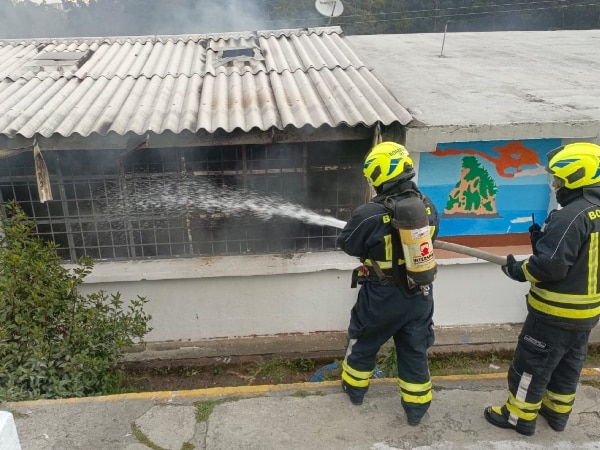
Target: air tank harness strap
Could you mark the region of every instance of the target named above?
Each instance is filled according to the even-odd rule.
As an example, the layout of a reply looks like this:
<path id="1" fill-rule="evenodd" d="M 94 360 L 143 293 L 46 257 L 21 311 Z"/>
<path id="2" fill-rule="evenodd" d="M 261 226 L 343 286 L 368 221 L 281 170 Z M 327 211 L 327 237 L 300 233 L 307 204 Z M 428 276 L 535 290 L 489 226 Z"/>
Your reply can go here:
<path id="1" fill-rule="evenodd" d="M 372 266 L 368 266 L 364 264 L 354 269 L 352 275 L 351 288 L 356 288 L 358 284 L 363 284 L 367 280 L 375 281 L 382 285 L 388 286 L 389 285 L 399 286 L 390 275 L 386 275 L 379 265 L 375 260 L 370 260 Z M 370 269 L 373 269 L 374 274 L 371 273 Z"/>
<path id="2" fill-rule="evenodd" d="M 392 276 L 395 284 L 399 286 L 403 285 L 398 263 L 398 259 L 404 257 L 399 233 L 397 231 L 392 233 L 391 237 L 392 239 Z M 401 224 L 396 216 L 396 199 L 392 196 L 384 198 L 383 205 L 390 211 L 392 227 L 396 230 L 402 228 Z M 412 189 L 408 189 L 403 192 L 408 193 L 411 197 L 402 197 L 405 198 L 415 197 L 423 201 L 423 195 L 418 191 Z M 408 286 L 407 284 L 408 289 L 412 289 L 417 286 L 409 277 L 407 280 Z"/>
<path id="3" fill-rule="evenodd" d="M 405 256 L 401 253 L 401 243 L 399 234 L 395 229 L 392 233 L 392 276 L 395 284 L 399 286 L 401 285 L 401 277 L 399 269 L 398 258 Z M 410 280 L 406 280 L 408 281 L 408 287 L 411 288 L 415 286 L 411 286 Z"/>

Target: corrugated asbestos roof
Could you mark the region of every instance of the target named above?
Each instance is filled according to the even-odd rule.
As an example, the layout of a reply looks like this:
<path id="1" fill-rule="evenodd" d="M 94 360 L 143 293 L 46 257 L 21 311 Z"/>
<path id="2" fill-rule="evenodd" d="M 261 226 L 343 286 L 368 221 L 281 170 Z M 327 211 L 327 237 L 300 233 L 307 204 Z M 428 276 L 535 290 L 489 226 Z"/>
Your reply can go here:
<path id="1" fill-rule="evenodd" d="M 137 134 L 204 130 L 208 132 L 242 130 L 311 126 L 317 128 L 322 126 L 390 124 L 396 122 L 407 124 L 412 118 L 390 92 L 373 74 L 348 43 L 339 27 L 197 35 L 95 38 L 41 39 L 0 41 L 0 134 L 6 137 L 61 136 L 117 133 L 121 135 L 132 132 Z"/>

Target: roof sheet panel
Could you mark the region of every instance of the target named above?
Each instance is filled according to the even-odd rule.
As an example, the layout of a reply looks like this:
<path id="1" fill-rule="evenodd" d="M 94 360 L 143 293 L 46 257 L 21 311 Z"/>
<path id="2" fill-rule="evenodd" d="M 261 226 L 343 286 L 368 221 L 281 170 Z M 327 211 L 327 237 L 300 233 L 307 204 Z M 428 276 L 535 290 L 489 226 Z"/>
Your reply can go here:
<path id="1" fill-rule="evenodd" d="M 479 128 L 486 130 L 490 125 L 503 124 L 549 124 L 542 133 L 551 136 L 556 123 L 600 121 L 600 84 L 597 77 L 600 72 L 600 30 L 557 30 L 553 31 L 468 32 L 450 33 L 446 36 L 440 33 L 385 35 L 385 39 L 374 35 L 349 36 L 345 39 L 361 54 L 368 55 L 368 63 L 374 68 L 373 73 L 386 82 L 399 101 L 412 112 L 415 122 L 428 127 L 446 127 L 463 132 L 453 131 L 453 136 L 468 136 Z M 399 62 L 390 65 L 390 57 Z"/>
<path id="2" fill-rule="evenodd" d="M 409 123 L 411 116 L 367 69 L 360 58 L 346 42 L 339 27 L 267 31 L 195 35 L 0 41 L 0 134 L 10 138 L 59 135 L 64 137 L 132 133 L 138 134 L 191 131 L 225 131 L 312 126 L 311 127 L 384 123 Z M 223 51 L 229 49 L 248 49 L 231 56 Z"/>

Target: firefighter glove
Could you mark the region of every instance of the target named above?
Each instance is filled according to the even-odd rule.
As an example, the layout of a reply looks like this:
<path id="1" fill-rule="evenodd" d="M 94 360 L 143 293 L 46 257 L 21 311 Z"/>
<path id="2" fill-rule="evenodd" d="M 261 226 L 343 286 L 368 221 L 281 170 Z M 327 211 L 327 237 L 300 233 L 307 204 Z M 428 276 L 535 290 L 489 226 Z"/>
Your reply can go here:
<path id="1" fill-rule="evenodd" d="M 510 278 L 517 281 L 522 282 L 526 281 L 526 280 L 522 266 L 522 261 L 517 261 L 513 255 L 507 255 L 507 260 L 506 264 L 501 266 L 502 271 Z"/>

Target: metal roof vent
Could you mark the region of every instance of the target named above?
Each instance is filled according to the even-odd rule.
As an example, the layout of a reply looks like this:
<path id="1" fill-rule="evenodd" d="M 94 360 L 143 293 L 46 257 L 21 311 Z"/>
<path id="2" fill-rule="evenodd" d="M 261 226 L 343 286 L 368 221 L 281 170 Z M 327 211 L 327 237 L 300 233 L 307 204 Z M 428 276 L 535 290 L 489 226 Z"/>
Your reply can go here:
<path id="1" fill-rule="evenodd" d="M 224 65 L 232 66 L 240 64 L 244 65 L 251 65 L 255 61 L 264 61 L 264 57 L 259 47 L 236 47 L 234 48 L 228 48 L 218 51 L 216 61 L 212 66 L 216 67 Z"/>
<path id="2" fill-rule="evenodd" d="M 27 63 L 24 65 L 31 67 L 38 67 L 42 68 L 47 67 L 52 67 L 61 72 L 65 67 L 69 67 L 75 65 L 79 67 L 89 58 L 88 53 L 91 55 L 91 52 L 87 52 L 66 51 L 64 52 L 42 52 L 35 56 Z"/>
<path id="3" fill-rule="evenodd" d="M 222 51 L 222 58 L 230 58 L 243 57 L 241 56 L 253 58 L 254 56 L 254 49 L 252 48 L 237 48 L 233 49 L 227 49 Z"/>

